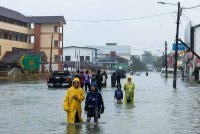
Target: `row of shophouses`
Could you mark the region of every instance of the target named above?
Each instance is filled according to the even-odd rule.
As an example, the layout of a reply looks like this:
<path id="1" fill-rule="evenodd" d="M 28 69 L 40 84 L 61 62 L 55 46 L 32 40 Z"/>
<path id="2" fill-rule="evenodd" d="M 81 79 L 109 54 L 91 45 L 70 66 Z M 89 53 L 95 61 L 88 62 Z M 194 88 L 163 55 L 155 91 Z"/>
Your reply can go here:
<path id="1" fill-rule="evenodd" d="M 79 69 L 100 69 L 102 68 L 111 70 L 116 69 L 122 69 L 129 70 L 129 65 L 131 53 L 131 46 L 117 46 L 117 43 L 106 43 L 106 45 L 98 46 L 86 46 L 82 47 L 72 46 L 64 47 L 64 26 L 66 23 L 64 16 L 26 16 L 16 11 L 0 6 L 0 71 L 2 70 L 9 69 L 15 67 L 22 67 L 22 61 L 24 56 L 35 57 L 39 57 L 40 61 L 38 71 L 44 72 L 48 71 L 68 69 L 73 71 Z M 30 64 L 35 63 L 32 61 L 28 61 Z"/>
<path id="2" fill-rule="evenodd" d="M 200 59 L 199 59 L 195 56 L 193 52 L 189 51 L 183 44 L 179 43 L 178 48 L 178 56 L 177 67 L 180 68 L 184 69 L 185 74 L 187 75 L 191 75 L 195 68 L 200 69 Z M 184 39 L 184 43 L 192 50 L 198 55 L 200 55 L 200 36 L 199 32 L 200 28 L 200 24 L 198 25 L 192 25 L 190 22 L 185 28 Z M 175 48 L 175 44 L 173 44 L 172 48 L 172 52 L 170 53 L 167 62 L 168 60 L 168 65 L 169 67 L 173 67 L 174 66 Z"/>

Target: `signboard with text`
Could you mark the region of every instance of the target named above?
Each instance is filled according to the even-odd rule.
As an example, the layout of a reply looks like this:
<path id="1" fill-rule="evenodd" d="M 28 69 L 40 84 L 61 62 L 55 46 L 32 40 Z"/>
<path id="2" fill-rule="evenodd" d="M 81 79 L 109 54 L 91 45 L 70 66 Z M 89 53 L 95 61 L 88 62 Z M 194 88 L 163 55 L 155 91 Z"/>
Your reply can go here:
<path id="1" fill-rule="evenodd" d="M 178 43 L 178 49 L 176 50 L 181 51 L 185 51 L 186 49 L 186 48 L 182 43 Z M 176 42 L 175 44 L 174 42 L 173 47 L 172 49 L 175 50 L 176 46 Z"/>
<path id="2" fill-rule="evenodd" d="M 29 56 L 23 55 L 20 60 L 20 64 L 23 69 L 27 69 L 34 70 L 39 69 L 40 61 L 40 57 L 38 56 Z"/>

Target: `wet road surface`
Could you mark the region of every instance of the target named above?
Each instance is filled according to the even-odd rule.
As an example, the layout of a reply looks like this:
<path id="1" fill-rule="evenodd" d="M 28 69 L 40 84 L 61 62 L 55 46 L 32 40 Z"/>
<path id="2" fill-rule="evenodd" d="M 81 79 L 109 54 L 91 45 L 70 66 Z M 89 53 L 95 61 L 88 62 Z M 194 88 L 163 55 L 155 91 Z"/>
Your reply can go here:
<path id="1" fill-rule="evenodd" d="M 177 90 L 173 89 L 172 84 L 172 79 L 167 79 L 161 78 L 159 73 L 149 73 L 149 77 L 143 74 L 140 76 L 132 76 L 136 86 L 135 93 L 135 104 L 134 106 L 122 104 L 116 104 L 114 97 L 114 90 L 116 89 L 110 87 L 110 79 L 108 79 L 108 84 L 107 88 L 103 88 L 102 93 L 105 105 L 105 109 L 104 113 L 99 120 L 99 124 L 87 123 L 72 125 L 66 125 L 66 114 L 63 110 L 63 100 L 67 89 L 53 88 L 48 89 L 45 81 L 17 83 L 1 83 L 0 90 L 0 133 L 3 134 L 58 134 L 75 133 L 79 134 L 89 133 L 122 134 L 126 133 L 137 134 L 200 134 L 200 85 L 183 81 L 180 79 L 177 80 Z M 82 115 L 85 122 L 86 119 L 86 114 L 82 110 Z M 123 86 L 126 79 L 122 79 L 121 82 Z M 82 109 L 84 106 L 84 101 L 82 104 Z"/>

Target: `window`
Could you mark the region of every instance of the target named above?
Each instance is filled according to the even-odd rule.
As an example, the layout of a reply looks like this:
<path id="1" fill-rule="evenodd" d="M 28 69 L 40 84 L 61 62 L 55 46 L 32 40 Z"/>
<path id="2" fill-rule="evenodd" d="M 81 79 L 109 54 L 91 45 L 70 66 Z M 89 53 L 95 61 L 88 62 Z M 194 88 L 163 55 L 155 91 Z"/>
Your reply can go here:
<path id="1" fill-rule="evenodd" d="M 55 40 L 54 43 L 54 47 L 58 47 L 58 40 Z"/>
<path id="2" fill-rule="evenodd" d="M 86 61 L 90 61 L 90 56 L 86 56 L 86 60 L 85 58 Z"/>
<path id="3" fill-rule="evenodd" d="M 31 27 L 33 30 L 35 26 L 34 23 L 31 23 Z"/>
<path id="4" fill-rule="evenodd" d="M 63 29 L 64 28 L 60 27 L 60 33 L 62 33 Z"/>
<path id="5" fill-rule="evenodd" d="M 80 61 L 84 61 L 84 56 L 80 56 Z"/>
<path id="6" fill-rule="evenodd" d="M 54 56 L 55 62 L 59 62 L 60 60 L 60 56 L 58 55 L 56 55 Z"/>
<path id="7" fill-rule="evenodd" d="M 35 36 L 31 36 L 31 43 L 34 43 L 35 41 Z"/>
<path id="8" fill-rule="evenodd" d="M 8 34 L 6 33 L 4 33 L 4 39 L 8 39 Z"/>
<path id="9" fill-rule="evenodd" d="M 71 57 L 69 56 L 65 56 L 65 61 L 71 61 Z"/>
<path id="10" fill-rule="evenodd" d="M 54 32 L 57 32 L 55 33 L 59 32 L 59 27 L 58 26 L 54 26 Z"/>

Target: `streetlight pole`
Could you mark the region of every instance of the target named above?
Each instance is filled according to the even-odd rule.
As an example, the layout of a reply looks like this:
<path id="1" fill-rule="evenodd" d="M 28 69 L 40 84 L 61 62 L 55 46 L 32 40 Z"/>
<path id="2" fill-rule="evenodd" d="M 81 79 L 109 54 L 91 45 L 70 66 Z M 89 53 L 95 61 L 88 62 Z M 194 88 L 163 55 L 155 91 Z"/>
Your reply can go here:
<path id="1" fill-rule="evenodd" d="M 176 88 L 177 72 L 177 58 L 178 44 L 179 32 L 179 28 L 180 14 L 181 13 L 180 2 L 178 2 L 178 6 L 177 21 L 176 36 L 176 41 L 175 50 L 175 54 L 174 69 L 173 84 L 173 88 Z"/>
<path id="2" fill-rule="evenodd" d="M 174 65 L 174 69 L 173 84 L 173 88 L 176 88 L 176 84 L 177 74 L 177 59 L 178 55 L 177 57 L 178 45 L 179 31 L 180 16 L 181 12 L 180 2 L 176 3 L 178 4 L 168 3 L 162 2 L 158 2 L 156 3 L 163 4 L 174 5 L 178 5 L 177 20 L 176 34 L 176 38 L 175 51 L 175 56 Z"/>
<path id="3" fill-rule="evenodd" d="M 51 37 L 51 42 L 50 55 L 50 61 L 49 70 L 52 74 L 52 50 L 53 38 L 53 33 Z"/>
<path id="4" fill-rule="evenodd" d="M 166 72 L 166 80 L 168 77 L 168 70 L 166 69 L 168 69 L 167 56 L 167 41 L 165 41 L 165 64 L 166 70 L 165 68 Z"/>

